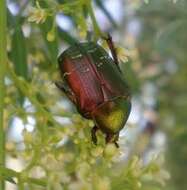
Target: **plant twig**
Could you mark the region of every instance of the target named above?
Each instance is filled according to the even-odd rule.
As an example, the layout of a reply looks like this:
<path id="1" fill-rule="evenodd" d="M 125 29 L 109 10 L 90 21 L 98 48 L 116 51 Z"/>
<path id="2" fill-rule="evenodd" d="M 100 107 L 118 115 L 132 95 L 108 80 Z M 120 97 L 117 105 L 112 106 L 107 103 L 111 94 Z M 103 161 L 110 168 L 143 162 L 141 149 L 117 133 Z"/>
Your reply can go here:
<path id="1" fill-rule="evenodd" d="M 5 84 L 6 66 L 7 61 L 6 46 L 6 27 L 7 23 L 6 12 L 6 2 L 5 0 L 1 0 L 0 3 L 0 166 L 4 166 L 5 164 L 5 135 L 3 117 L 4 107 L 5 89 Z M 2 174 L 0 171 L 0 190 L 4 190 L 5 188 L 5 183 L 2 176 Z"/>
<path id="2" fill-rule="evenodd" d="M 11 169 L 2 167 L 0 165 L 0 169 L 3 175 L 4 174 L 7 178 L 10 177 L 14 177 L 18 179 L 18 181 L 19 181 L 23 182 L 21 183 L 28 182 L 41 186 L 46 186 L 46 179 L 44 178 L 38 178 L 26 177 L 22 177 L 22 173 L 21 172 L 17 172 Z"/>
<path id="3" fill-rule="evenodd" d="M 22 78 L 17 76 L 12 67 L 8 64 L 7 64 L 9 72 L 7 73 L 12 80 L 13 80 L 16 87 L 25 95 L 36 108 L 39 112 L 40 111 L 43 116 L 46 116 L 44 117 L 49 119 L 48 120 L 52 122 L 56 127 L 60 127 L 61 128 L 60 124 L 58 123 L 48 111 L 44 109 L 44 107 L 40 104 L 32 93 L 28 83 Z"/>
<path id="4" fill-rule="evenodd" d="M 92 5 L 92 1 L 89 1 L 88 6 L 89 13 L 92 21 L 94 31 L 95 35 L 95 39 L 96 41 L 99 37 L 103 36 L 99 26 L 96 19 L 93 9 Z"/>

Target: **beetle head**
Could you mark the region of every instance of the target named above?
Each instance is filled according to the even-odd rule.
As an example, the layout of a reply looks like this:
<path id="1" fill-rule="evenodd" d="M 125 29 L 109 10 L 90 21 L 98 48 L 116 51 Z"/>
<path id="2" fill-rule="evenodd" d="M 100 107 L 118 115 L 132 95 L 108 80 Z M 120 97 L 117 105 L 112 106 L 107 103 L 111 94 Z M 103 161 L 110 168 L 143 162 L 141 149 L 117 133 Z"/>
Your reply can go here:
<path id="1" fill-rule="evenodd" d="M 104 133 L 109 134 L 117 134 L 124 126 L 128 118 L 131 108 L 131 104 L 129 99 L 126 99 L 122 97 L 118 97 L 114 99 L 106 102 L 96 107 L 92 113 L 93 120 L 94 120 L 96 124 Z"/>

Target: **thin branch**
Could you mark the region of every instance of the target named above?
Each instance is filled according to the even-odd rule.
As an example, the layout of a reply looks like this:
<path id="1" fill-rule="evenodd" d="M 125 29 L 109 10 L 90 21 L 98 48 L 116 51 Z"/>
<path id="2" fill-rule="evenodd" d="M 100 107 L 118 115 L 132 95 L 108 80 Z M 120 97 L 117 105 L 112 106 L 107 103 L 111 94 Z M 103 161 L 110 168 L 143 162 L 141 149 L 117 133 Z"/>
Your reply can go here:
<path id="1" fill-rule="evenodd" d="M 6 31 L 7 27 L 6 8 L 6 2 L 5 0 L 1 0 L 0 3 L 0 166 L 4 166 L 5 164 L 5 140 L 4 121 L 3 122 L 4 115 L 4 108 L 5 90 L 5 84 L 6 66 L 7 61 L 6 44 Z M 2 177 L 2 175 L 0 172 L 0 190 L 4 190 L 5 188 L 5 183 Z"/>
<path id="2" fill-rule="evenodd" d="M 14 177 L 18 179 L 18 181 L 21 181 L 23 183 L 27 182 L 42 186 L 46 186 L 47 184 L 45 183 L 47 183 L 45 178 L 40 178 L 24 177 L 26 176 L 22 177 L 22 172 L 18 172 L 11 169 L 2 167 L 0 165 L 0 169 L 3 175 L 6 176 L 7 179 L 9 177 L 10 178 Z"/>

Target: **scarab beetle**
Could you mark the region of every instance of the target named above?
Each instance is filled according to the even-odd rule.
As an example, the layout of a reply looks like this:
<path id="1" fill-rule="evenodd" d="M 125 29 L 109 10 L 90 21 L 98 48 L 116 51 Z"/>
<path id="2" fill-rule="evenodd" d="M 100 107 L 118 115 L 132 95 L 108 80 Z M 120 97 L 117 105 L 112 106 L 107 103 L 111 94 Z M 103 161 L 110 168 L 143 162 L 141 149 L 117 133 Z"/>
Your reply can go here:
<path id="1" fill-rule="evenodd" d="M 109 34 L 106 40 L 111 51 L 113 60 L 109 55 L 101 46 L 96 43 L 92 42 L 86 42 L 80 43 L 73 45 L 64 51 L 58 58 L 58 62 L 61 75 L 65 82 L 57 82 L 55 83 L 58 88 L 63 91 L 76 106 L 79 113 L 84 117 L 88 119 L 92 119 L 95 124 L 91 132 L 92 136 L 92 140 L 96 145 L 97 141 L 96 132 L 98 129 L 106 134 L 106 143 L 110 142 L 114 143 L 118 146 L 117 142 L 119 134 L 119 132 L 124 126 L 128 118 L 131 109 L 130 94 L 129 88 L 125 80 L 119 67 L 117 55 L 110 35 Z"/>

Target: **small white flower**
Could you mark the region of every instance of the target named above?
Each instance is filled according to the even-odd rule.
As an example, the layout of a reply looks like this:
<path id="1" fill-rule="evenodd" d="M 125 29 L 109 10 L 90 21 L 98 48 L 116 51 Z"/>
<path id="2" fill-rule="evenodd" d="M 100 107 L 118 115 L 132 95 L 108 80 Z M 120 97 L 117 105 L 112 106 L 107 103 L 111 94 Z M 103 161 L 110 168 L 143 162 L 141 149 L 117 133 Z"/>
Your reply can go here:
<path id="1" fill-rule="evenodd" d="M 29 22 L 36 22 L 37 24 L 42 23 L 44 23 L 48 15 L 46 10 L 41 8 L 33 8 L 28 19 Z"/>

